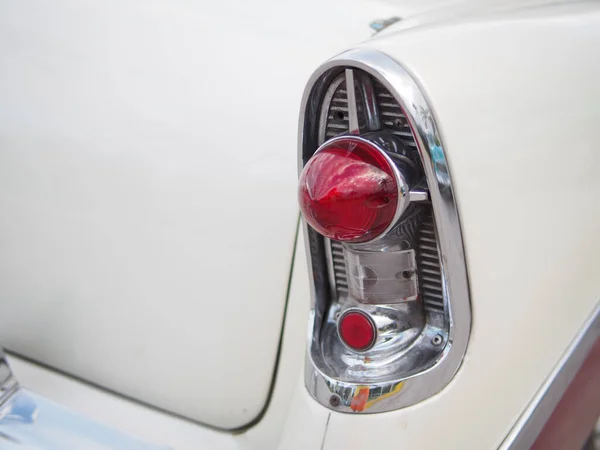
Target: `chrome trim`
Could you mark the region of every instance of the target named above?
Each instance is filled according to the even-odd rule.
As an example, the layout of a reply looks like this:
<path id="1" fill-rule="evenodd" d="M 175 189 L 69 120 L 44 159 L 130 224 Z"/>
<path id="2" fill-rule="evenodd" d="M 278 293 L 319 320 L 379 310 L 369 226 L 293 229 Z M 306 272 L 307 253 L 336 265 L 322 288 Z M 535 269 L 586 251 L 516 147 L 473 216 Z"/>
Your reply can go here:
<path id="1" fill-rule="evenodd" d="M 590 316 L 585 322 L 577 335 L 563 355 L 554 369 L 545 381 L 503 442 L 499 448 L 503 450 L 525 450 L 531 447 L 558 404 L 569 385 L 579 370 L 596 341 L 600 338 L 600 301 Z"/>
<path id="2" fill-rule="evenodd" d="M 347 51 L 326 62 L 311 76 L 304 94 L 301 108 L 299 138 L 299 171 L 317 148 L 314 122 L 318 117 L 319 99 L 327 82 L 331 82 L 330 72 L 337 68 L 346 68 L 346 77 L 352 68 L 361 69 L 376 78 L 396 99 L 404 112 L 414 135 L 428 182 L 439 244 L 445 301 L 449 298 L 448 309 L 450 327 L 447 343 L 435 364 L 425 371 L 406 378 L 373 385 L 373 389 L 394 387 L 376 406 L 363 412 L 376 412 L 393 410 L 420 402 L 443 389 L 455 375 L 462 363 L 469 339 L 471 324 L 471 314 L 467 273 L 458 214 L 442 139 L 436 125 L 433 113 L 419 87 L 407 71 L 393 59 L 379 51 L 364 48 Z M 339 381 L 324 374 L 312 362 L 309 344 L 306 366 L 305 382 L 310 393 L 319 403 L 342 412 L 353 412 L 349 407 L 336 407 L 329 403 L 330 396 L 343 392 L 346 398 L 352 398 L 364 385 Z M 309 342 L 319 337 L 320 311 L 314 311 L 317 301 L 327 301 L 317 296 L 324 291 L 312 278 L 311 287 L 313 312 L 310 327 Z M 326 271 L 324 267 L 315 266 L 315 261 L 309 256 L 309 273 L 316 269 Z M 307 242 L 310 233 L 304 221 L 304 230 Z"/>
<path id="3" fill-rule="evenodd" d="M 332 299 L 337 299 L 336 280 L 335 273 L 333 264 L 327 264 L 327 269 L 330 286 L 330 294 Z M 325 246 L 325 254 L 328 260 L 329 261 L 333 261 L 333 254 L 331 246 L 331 240 L 328 238 L 324 238 Z"/>
<path id="4" fill-rule="evenodd" d="M 353 70 L 349 69 L 345 69 L 346 82 L 346 86 L 348 103 L 349 125 L 349 133 L 354 135 L 360 132 L 358 120 L 358 110 L 357 105 Z"/>
<path id="5" fill-rule="evenodd" d="M 410 202 L 424 202 L 429 200 L 429 195 L 428 191 L 424 190 L 411 190 L 408 197 Z"/>
<path id="6" fill-rule="evenodd" d="M 98 449 L 157 450 L 168 450 L 166 446 L 147 443 L 136 437 L 96 422 L 49 400 L 20 388 L 0 409 L 0 448 L 57 449 L 63 450 Z"/>
<path id="7" fill-rule="evenodd" d="M 18 382 L 14 376 L 10 367 L 6 359 L 4 352 L 2 348 L 0 348 L 0 406 L 6 401 L 18 390 L 19 386 Z"/>
<path id="8" fill-rule="evenodd" d="M 343 74 L 337 77 L 330 85 L 325 95 L 323 100 L 324 104 L 330 105 L 335 93 L 339 87 L 345 80 L 345 75 Z M 329 108 L 322 108 L 321 113 L 319 120 L 319 138 L 319 143 L 323 143 L 326 138 L 327 119 L 329 112 Z"/>
<path id="9" fill-rule="evenodd" d="M 358 89 L 362 98 L 362 103 L 365 109 L 365 114 L 366 126 L 368 131 L 376 131 L 381 129 L 381 123 L 379 113 L 379 108 L 373 84 L 369 77 L 362 74 L 357 77 L 359 82 L 358 85 Z"/>

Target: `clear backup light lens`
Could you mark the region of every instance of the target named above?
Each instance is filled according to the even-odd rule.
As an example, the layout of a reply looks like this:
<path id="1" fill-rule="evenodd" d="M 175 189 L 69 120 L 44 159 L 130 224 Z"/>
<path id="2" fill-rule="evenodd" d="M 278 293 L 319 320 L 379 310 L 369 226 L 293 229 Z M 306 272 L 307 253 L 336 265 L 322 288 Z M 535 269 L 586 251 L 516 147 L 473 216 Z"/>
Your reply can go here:
<path id="1" fill-rule="evenodd" d="M 380 304 L 393 304 L 416 300 L 418 295 L 418 288 L 416 272 L 415 250 L 406 250 L 378 252 L 357 250 L 348 246 L 344 250 L 350 295 L 361 303 Z"/>
<path id="2" fill-rule="evenodd" d="M 318 150 L 306 165 L 301 173 L 299 187 L 299 201 L 301 210 L 308 223 L 319 233 L 334 240 L 349 242 L 367 242 L 381 235 L 393 222 L 398 208 L 399 189 L 393 167 L 381 150 L 365 141 L 349 137 L 336 140 Z"/>

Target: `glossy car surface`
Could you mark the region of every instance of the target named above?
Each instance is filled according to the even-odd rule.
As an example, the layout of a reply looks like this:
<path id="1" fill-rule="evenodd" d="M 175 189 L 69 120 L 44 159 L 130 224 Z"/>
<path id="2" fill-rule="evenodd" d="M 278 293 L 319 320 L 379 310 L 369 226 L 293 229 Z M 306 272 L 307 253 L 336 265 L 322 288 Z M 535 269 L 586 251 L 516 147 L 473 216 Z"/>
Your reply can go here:
<path id="1" fill-rule="evenodd" d="M 534 442 L 600 334 L 600 282 L 596 273 L 600 216 L 599 141 L 600 61 L 595 57 L 600 39 L 600 8 L 593 2 L 338 2 L 334 0 L 282 4 L 267 0 L 249 3 L 131 2 L 71 3 L 63 0 L 53 3 L 7 2 L 0 6 L 0 210 L 0 341 L 22 386 L 110 426 L 172 448 L 325 449 L 397 446 L 403 448 L 508 448 L 528 448 Z M 451 371 L 429 377 L 430 391 L 417 401 L 373 415 L 343 414 L 315 400 L 305 388 L 306 341 L 311 305 L 311 278 L 297 209 L 298 119 L 304 93 L 325 60 L 347 50 L 321 67 L 366 68 L 401 93 L 404 105 L 417 104 L 391 70 L 376 70 L 373 55 L 384 55 L 411 80 L 435 121 L 450 173 L 462 243 L 448 238 L 443 245 L 464 250 L 470 320 L 456 329 L 464 331 L 464 348 Z M 395 17 L 403 18 L 372 37 L 368 22 Z M 590 424 L 599 411 L 582 412 Z M 581 430 L 567 436 L 584 441 Z M 600 388 L 592 383 L 590 397 Z"/>

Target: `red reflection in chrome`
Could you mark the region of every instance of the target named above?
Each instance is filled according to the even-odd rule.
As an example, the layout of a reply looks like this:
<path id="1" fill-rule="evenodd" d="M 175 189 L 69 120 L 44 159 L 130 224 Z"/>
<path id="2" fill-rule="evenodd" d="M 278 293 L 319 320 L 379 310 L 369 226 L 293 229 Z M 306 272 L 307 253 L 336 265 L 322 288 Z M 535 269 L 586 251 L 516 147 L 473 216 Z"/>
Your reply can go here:
<path id="1" fill-rule="evenodd" d="M 353 242 L 366 242 L 380 235 L 391 223 L 396 213 L 398 198 L 398 187 L 389 162 L 379 150 L 367 143 L 351 138 L 345 138 L 337 141 L 319 151 L 307 163 L 300 177 L 299 192 L 299 201 L 301 210 L 308 223 L 319 233 L 334 240 Z"/>
<path id="2" fill-rule="evenodd" d="M 373 343 L 375 335 L 375 331 L 373 323 L 364 313 L 358 312 L 349 312 L 342 316 L 339 323 L 339 333 L 340 337 L 348 347 L 357 350 L 364 350 L 370 347 Z"/>

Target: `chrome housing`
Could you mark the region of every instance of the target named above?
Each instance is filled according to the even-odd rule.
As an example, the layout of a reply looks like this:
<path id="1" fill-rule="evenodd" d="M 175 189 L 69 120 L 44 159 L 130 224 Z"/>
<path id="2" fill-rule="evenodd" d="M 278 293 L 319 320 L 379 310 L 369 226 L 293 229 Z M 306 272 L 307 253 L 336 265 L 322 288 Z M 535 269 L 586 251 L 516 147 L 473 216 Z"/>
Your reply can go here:
<path id="1" fill-rule="evenodd" d="M 305 381 L 310 394 L 322 404 L 343 412 L 376 412 L 392 410 L 416 403 L 440 391 L 453 377 L 460 365 L 466 350 L 470 331 L 471 317 L 467 276 L 458 216 L 444 148 L 431 110 L 416 83 L 398 63 L 380 52 L 367 49 L 358 49 L 343 53 L 321 66 L 312 77 L 305 92 L 301 111 L 299 161 L 300 171 L 323 142 L 343 133 L 358 134 L 384 146 L 382 135 L 375 130 L 390 131 L 390 119 L 396 126 L 392 131 L 401 146 L 416 148 L 430 196 L 416 188 L 409 196 L 414 201 L 431 200 L 423 206 L 422 219 L 418 226 L 409 227 L 418 258 L 426 258 L 426 265 L 420 262 L 417 274 L 423 302 L 404 302 L 396 304 L 360 304 L 361 308 L 372 316 L 378 328 L 377 343 L 367 352 L 353 352 L 339 344 L 336 329 L 337 318 L 348 309 L 356 306 L 348 292 L 347 257 L 350 247 L 324 238 L 304 223 L 311 279 L 312 307 Z M 390 106 L 397 106 L 398 113 L 383 110 L 388 106 L 377 101 L 380 96 L 390 96 Z M 392 234 L 407 233 L 395 224 L 385 231 Z M 356 408 L 353 400 L 362 396 L 364 406 Z M 398 329 L 398 324 L 409 324 L 406 328 Z M 366 137 L 362 131 L 373 132 Z"/>

